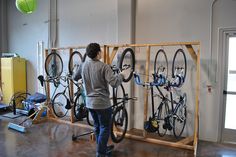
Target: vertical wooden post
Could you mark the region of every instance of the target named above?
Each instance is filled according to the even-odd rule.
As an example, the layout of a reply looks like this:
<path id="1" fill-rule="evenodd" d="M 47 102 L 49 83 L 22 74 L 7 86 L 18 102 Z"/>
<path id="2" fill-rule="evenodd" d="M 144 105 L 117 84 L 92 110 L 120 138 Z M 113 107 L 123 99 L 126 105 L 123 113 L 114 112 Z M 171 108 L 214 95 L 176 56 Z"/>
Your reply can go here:
<path id="1" fill-rule="evenodd" d="M 109 47 L 106 47 L 106 51 L 105 55 L 106 53 L 105 57 L 106 59 L 105 63 L 108 64 L 109 64 L 110 60 L 110 57 L 109 54 L 110 56 L 109 51 Z"/>
<path id="2" fill-rule="evenodd" d="M 46 102 L 49 109 L 49 111 L 47 111 L 47 116 L 48 118 L 53 117 L 55 117 L 53 113 L 51 104 L 50 101 L 51 103 L 50 96 L 50 87 L 49 82 L 46 82 L 45 86 L 46 85 L 45 89 L 46 87 L 46 94 L 47 98 Z M 45 52 L 45 60 L 49 54 L 48 49 L 46 49 Z"/>
<path id="3" fill-rule="evenodd" d="M 105 45 L 103 47 L 103 62 L 106 63 L 106 56 L 107 48 L 110 48 Z"/>
<path id="4" fill-rule="evenodd" d="M 199 102 L 200 86 L 200 51 L 198 48 L 197 57 L 197 63 L 196 67 L 197 65 L 196 81 L 196 93 L 195 108 L 195 114 L 194 118 L 195 116 L 194 123 L 194 139 L 193 143 L 194 149 L 194 155 L 196 155 L 197 151 L 198 138 L 199 130 Z"/>
<path id="5" fill-rule="evenodd" d="M 146 59 L 145 74 L 145 81 L 148 82 L 149 80 L 149 73 L 150 57 L 150 46 L 147 46 L 146 55 Z M 148 89 L 145 90 L 144 103 L 144 123 L 147 119 L 148 105 Z M 143 130 L 143 136 L 146 137 L 146 132 L 147 131 Z"/>
<path id="6" fill-rule="evenodd" d="M 72 81 L 70 81 L 69 86 L 69 91 L 70 89 L 69 95 L 70 93 L 69 97 L 72 98 L 73 101 L 74 94 L 73 85 Z M 75 114 L 73 109 L 69 110 L 71 111 L 71 114 L 70 119 L 73 124 L 75 121 L 74 116 Z M 69 59 L 72 54 L 73 52 L 73 50 L 71 47 L 69 50 Z M 71 105 L 75 105 L 75 103 L 73 104 L 69 104 Z M 73 65 L 73 61 L 72 59 L 72 63 Z"/>

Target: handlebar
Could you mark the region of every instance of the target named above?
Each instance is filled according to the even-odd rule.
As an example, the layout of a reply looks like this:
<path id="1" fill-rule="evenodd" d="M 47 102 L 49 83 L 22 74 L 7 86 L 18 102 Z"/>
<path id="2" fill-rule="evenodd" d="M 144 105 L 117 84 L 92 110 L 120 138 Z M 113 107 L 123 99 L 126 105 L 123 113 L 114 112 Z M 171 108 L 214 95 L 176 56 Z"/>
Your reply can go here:
<path id="1" fill-rule="evenodd" d="M 135 82 L 137 85 L 141 85 L 145 87 L 145 86 L 149 87 L 147 86 L 162 86 L 166 85 L 167 90 L 169 86 L 170 87 L 175 87 L 179 88 L 183 84 L 185 80 L 184 80 L 183 76 L 179 75 L 175 75 L 174 79 L 171 81 L 167 80 L 162 74 L 158 74 L 160 75 L 153 74 L 153 78 L 154 78 L 153 82 L 144 82 L 141 80 L 139 75 L 135 72 L 133 73 Z"/>
<path id="2" fill-rule="evenodd" d="M 141 81 L 140 77 L 136 72 L 132 73 L 134 74 L 134 79 L 136 84 L 144 86 L 163 86 L 166 82 L 166 78 L 162 75 L 157 76 L 154 74 L 153 73 L 154 81 L 152 82 L 145 82 Z"/>
<path id="3" fill-rule="evenodd" d="M 120 73 L 121 71 L 129 69 L 131 66 L 132 65 L 124 64 L 121 69 L 116 66 L 117 65 L 112 65 L 111 68 L 113 71 L 113 72 Z"/>

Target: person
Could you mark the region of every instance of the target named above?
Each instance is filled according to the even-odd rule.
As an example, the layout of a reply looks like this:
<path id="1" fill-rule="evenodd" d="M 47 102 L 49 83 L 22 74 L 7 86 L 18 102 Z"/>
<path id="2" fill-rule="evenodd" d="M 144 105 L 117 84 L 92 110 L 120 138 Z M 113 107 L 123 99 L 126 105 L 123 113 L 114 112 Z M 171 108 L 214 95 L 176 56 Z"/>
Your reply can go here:
<path id="1" fill-rule="evenodd" d="M 76 81 L 82 78 L 83 84 L 85 90 L 86 100 L 86 106 L 89 110 L 94 121 L 94 129 L 96 141 L 96 157 L 105 157 L 110 155 L 111 151 L 114 147 L 114 145 L 107 146 L 110 133 L 112 113 L 110 98 L 109 85 L 113 87 L 118 87 L 122 82 L 125 75 L 121 73 L 116 75 L 111 68 L 111 66 L 100 61 L 101 57 L 101 49 L 99 43 L 90 43 L 86 48 L 86 54 L 88 58 L 76 71 L 74 76 L 73 76 Z"/>

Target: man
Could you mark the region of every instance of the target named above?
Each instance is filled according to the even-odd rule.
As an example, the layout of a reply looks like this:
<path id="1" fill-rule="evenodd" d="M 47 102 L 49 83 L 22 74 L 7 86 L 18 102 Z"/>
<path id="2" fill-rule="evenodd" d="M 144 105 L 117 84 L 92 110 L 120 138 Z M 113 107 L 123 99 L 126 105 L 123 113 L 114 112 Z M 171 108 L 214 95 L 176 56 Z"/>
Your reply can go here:
<path id="1" fill-rule="evenodd" d="M 101 57 L 101 52 L 100 45 L 96 43 L 90 43 L 86 49 L 86 54 L 88 58 L 79 68 L 76 72 L 74 78 L 76 81 L 82 77 L 83 85 L 85 90 L 86 100 L 86 106 L 89 110 L 93 118 L 94 122 L 94 127 L 97 147 L 96 145 L 96 157 L 105 157 L 109 155 L 114 146 L 107 146 L 108 141 L 110 133 L 112 110 L 109 95 L 110 95 L 109 88 L 109 83 L 113 87 L 118 87 L 122 82 L 124 77 L 123 74 L 119 74 L 115 75 L 112 70 L 110 66 L 100 61 Z"/>

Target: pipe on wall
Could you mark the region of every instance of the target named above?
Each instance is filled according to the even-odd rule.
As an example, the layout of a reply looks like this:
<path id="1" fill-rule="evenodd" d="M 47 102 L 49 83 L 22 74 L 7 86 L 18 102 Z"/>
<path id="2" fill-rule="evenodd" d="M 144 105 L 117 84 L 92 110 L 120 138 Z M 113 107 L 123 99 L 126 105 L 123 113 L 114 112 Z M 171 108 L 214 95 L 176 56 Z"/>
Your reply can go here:
<path id="1" fill-rule="evenodd" d="M 210 42 L 209 41 L 210 45 L 209 47 L 210 55 L 210 61 L 208 67 L 208 77 L 210 80 L 210 71 L 214 71 L 210 69 L 213 67 L 213 56 L 212 47 L 213 43 L 212 39 L 213 35 L 213 11 L 215 3 L 219 0 L 214 0 L 211 5 L 210 20 L 210 40 L 209 38 Z M 215 74 L 215 78 L 214 80 L 216 84 L 216 72 Z"/>

